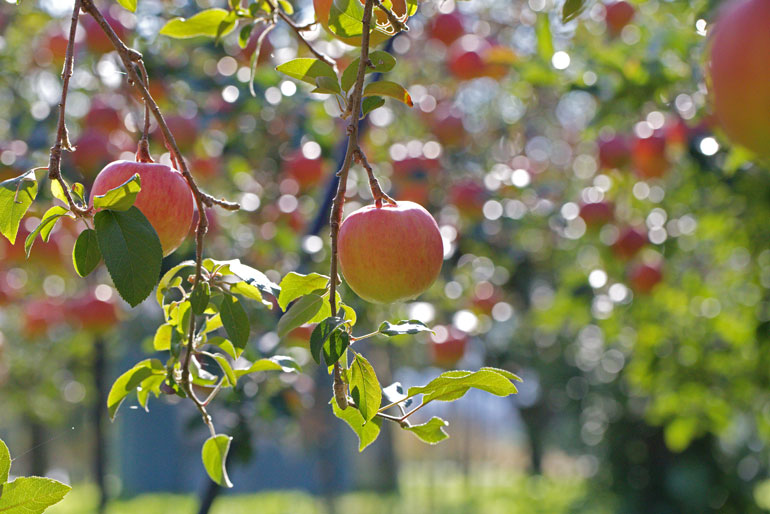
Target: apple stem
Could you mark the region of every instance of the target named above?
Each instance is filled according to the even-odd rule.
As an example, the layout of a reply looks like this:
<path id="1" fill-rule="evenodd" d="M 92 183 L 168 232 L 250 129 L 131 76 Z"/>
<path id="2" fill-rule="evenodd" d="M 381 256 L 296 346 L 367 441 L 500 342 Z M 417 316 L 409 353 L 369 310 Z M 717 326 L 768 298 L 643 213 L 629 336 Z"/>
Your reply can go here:
<path id="1" fill-rule="evenodd" d="M 370 188 L 375 204 L 376 208 L 381 208 L 383 200 L 392 205 L 397 206 L 397 202 L 392 198 L 382 191 L 380 184 L 375 176 L 372 168 L 367 159 L 365 154 L 360 147 L 355 152 L 355 160 L 363 166 L 366 170 L 368 175 Z"/>
<path id="2" fill-rule="evenodd" d="M 154 162 L 150 154 L 148 137 L 150 126 L 150 110 L 148 102 L 144 99 L 144 122 L 142 134 L 140 139 L 136 156 L 137 162 L 150 163 Z M 149 90 L 149 79 L 144 62 L 140 60 L 138 61 L 138 65 L 145 87 Z"/>

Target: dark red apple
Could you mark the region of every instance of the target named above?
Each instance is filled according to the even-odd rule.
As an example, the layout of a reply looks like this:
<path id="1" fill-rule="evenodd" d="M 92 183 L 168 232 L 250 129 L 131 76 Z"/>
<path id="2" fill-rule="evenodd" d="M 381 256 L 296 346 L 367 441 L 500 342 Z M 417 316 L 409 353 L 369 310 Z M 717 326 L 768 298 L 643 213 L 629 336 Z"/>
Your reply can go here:
<path id="1" fill-rule="evenodd" d="M 454 183 L 450 186 L 449 195 L 450 202 L 456 207 L 462 216 L 473 219 L 479 219 L 482 215 L 482 209 L 488 195 L 486 190 L 478 181 L 471 179 L 464 179 Z"/>
<path id="2" fill-rule="evenodd" d="M 646 245 L 648 241 L 646 233 L 634 227 L 626 227 L 620 231 L 618 238 L 612 246 L 614 253 L 618 256 L 625 259 L 629 259 L 633 256 Z"/>
<path id="3" fill-rule="evenodd" d="M 614 205 L 612 202 L 600 201 L 601 202 L 587 203 L 583 203 L 580 207 L 579 215 L 583 219 L 587 226 L 592 228 L 601 226 L 613 220 L 614 216 Z"/>
<path id="4" fill-rule="evenodd" d="M 432 19 L 429 23 L 428 28 L 429 38 L 440 41 L 447 46 L 451 45 L 454 41 L 461 37 L 465 32 L 463 24 L 463 17 L 457 10 L 450 13 L 440 14 Z"/>
<path id="5" fill-rule="evenodd" d="M 117 110 L 101 101 L 95 101 L 84 118 L 83 125 L 90 129 L 95 129 L 107 134 L 113 131 L 124 128 L 122 120 Z"/>
<path id="6" fill-rule="evenodd" d="M 296 181 L 303 190 L 310 189 L 319 183 L 323 177 L 324 173 L 323 166 L 323 161 L 320 156 L 316 158 L 312 159 L 305 156 L 300 148 L 291 153 L 284 161 L 284 168 L 287 175 Z"/>
<path id="7" fill-rule="evenodd" d="M 656 264 L 638 264 L 632 267 L 628 273 L 629 280 L 633 289 L 640 293 L 648 293 L 652 291 L 656 285 L 662 281 L 662 266 L 660 262 Z"/>
<path id="8" fill-rule="evenodd" d="M 88 51 L 98 54 L 108 53 L 114 50 L 114 46 L 101 27 L 91 15 L 84 15 L 79 18 L 85 31 L 85 40 Z M 105 10 L 102 10 L 104 17 L 110 26 L 118 36 L 122 40 L 127 43 L 126 39 L 127 31 L 123 24 Z"/>
<path id="9" fill-rule="evenodd" d="M 658 134 L 654 134 L 646 138 L 635 138 L 632 147 L 632 160 L 635 173 L 641 178 L 660 178 L 669 170 L 670 163 L 666 155 L 666 140 L 664 136 Z"/>
<path id="10" fill-rule="evenodd" d="M 75 143 L 75 151 L 69 154 L 69 158 L 79 173 L 88 178 L 94 177 L 102 167 L 111 161 L 118 150 L 111 144 L 108 134 L 96 128 L 86 128 L 78 138 Z"/>
<path id="11" fill-rule="evenodd" d="M 464 356 L 466 347 L 468 342 L 468 335 L 452 326 L 444 327 L 435 327 L 435 334 L 431 335 L 430 342 L 430 348 L 432 359 L 434 364 L 441 367 L 453 367 Z"/>
<path id="12" fill-rule="evenodd" d="M 599 150 L 599 161 L 601 169 L 619 169 L 623 168 L 629 164 L 631 155 L 631 151 L 629 143 L 626 137 L 622 135 L 615 135 L 607 139 L 600 139 L 598 144 Z"/>
<path id="13" fill-rule="evenodd" d="M 635 10 L 632 5 L 625 1 L 621 0 L 622 1 L 612 2 L 605 5 L 605 21 L 609 34 L 614 37 L 618 36 L 622 30 L 633 18 L 635 14 Z"/>

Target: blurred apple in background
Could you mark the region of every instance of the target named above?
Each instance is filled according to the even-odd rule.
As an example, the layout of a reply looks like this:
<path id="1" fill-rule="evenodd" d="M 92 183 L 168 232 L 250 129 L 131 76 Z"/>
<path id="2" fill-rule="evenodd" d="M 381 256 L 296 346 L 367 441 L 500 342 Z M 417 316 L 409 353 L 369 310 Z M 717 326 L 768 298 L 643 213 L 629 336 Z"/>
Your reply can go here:
<path id="1" fill-rule="evenodd" d="M 43 336 L 52 328 L 64 322 L 64 308 L 61 302 L 48 298 L 30 300 L 22 306 L 22 335 L 27 338 L 37 338 Z"/>
<path id="2" fill-rule="evenodd" d="M 441 41 L 444 45 L 449 46 L 456 40 L 465 34 L 463 23 L 463 16 L 457 11 L 440 14 L 430 20 L 427 31 L 430 39 Z"/>
<path id="3" fill-rule="evenodd" d="M 622 135 L 614 135 L 606 139 L 600 139 L 598 143 L 599 157 L 599 164 L 602 169 L 621 169 L 625 167 L 630 163 L 631 153 L 630 145 L 626 137 Z"/>
<path id="4" fill-rule="evenodd" d="M 656 285 L 662 281 L 662 262 L 653 264 L 641 263 L 631 267 L 628 273 L 628 277 L 633 290 L 642 293 L 649 293 Z"/>
<path id="5" fill-rule="evenodd" d="M 486 189 L 477 181 L 472 179 L 465 179 L 454 183 L 450 186 L 449 193 L 449 200 L 458 210 L 462 216 L 472 219 L 478 219 L 482 217 L 482 212 L 483 206 L 488 196 Z"/>
<path id="6" fill-rule="evenodd" d="M 94 333 L 99 333 L 104 332 L 114 327 L 119 322 L 119 315 L 118 308 L 113 301 L 99 299 L 94 290 L 90 290 L 83 295 L 72 299 L 66 303 L 67 320 L 77 329 Z"/>
<path id="7" fill-rule="evenodd" d="M 587 226 L 592 228 L 601 226 L 613 220 L 614 216 L 614 204 L 610 202 L 600 201 L 601 202 L 587 203 L 583 203 L 580 207 L 579 216 L 583 219 Z"/>
<path id="8" fill-rule="evenodd" d="M 307 190 L 317 185 L 322 179 L 324 175 L 323 161 L 320 155 L 315 155 L 311 158 L 306 155 L 308 153 L 302 149 L 297 149 L 288 155 L 283 162 L 284 169 L 287 175 L 296 181 L 299 185 L 301 190 Z"/>
<path id="9" fill-rule="evenodd" d="M 619 35 L 624 27 L 630 23 L 635 14 L 635 8 L 629 3 L 623 0 L 615 2 L 611 2 L 605 5 L 605 22 L 609 33 L 613 38 Z"/>
<path id="10" fill-rule="evenodd" d="M 654 134 L 646 138 L 635 138 L 632 147 L 632 160 L 635 173 L 642 178 L 660 178 L 669 170 L 670 163 L 666 155 L 666 140 L 664 136 L 658 134 Z"/>
<path id="11" fill-rule="evenodd" d="M 627 260 L 632 257 L 647 244 L 648 241 L 646 233 L 634 227 L 626 227 L 621 230 L 619 235 L 612 248 L 616 255 Z"/>
<path id="12" fill-rule="evenodd" d="M 430 335 L 430 352 L 433 364 L 440 367 L 450 368 L 455 366 L 464 356 L 468 341 L 468 335 L 452 326 L 442 326 L 440 325 L 433 328 L 435 333 Z"/>

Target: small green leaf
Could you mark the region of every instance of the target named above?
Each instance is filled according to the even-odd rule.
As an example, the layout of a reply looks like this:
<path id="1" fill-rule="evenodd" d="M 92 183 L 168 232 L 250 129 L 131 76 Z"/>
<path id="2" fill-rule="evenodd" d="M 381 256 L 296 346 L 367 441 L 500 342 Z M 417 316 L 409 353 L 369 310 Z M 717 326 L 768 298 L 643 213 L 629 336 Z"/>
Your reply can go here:
<path id="1" fill-rule="evenodd" d="M 113 384 L 108 395 L 107 403 L 109 416 L 114 420 L 117 410 L 128 395 L 134 392 L 141 386 L 144 381 L 153 376 L 166 376 L 166 371 L 160 360 L 156 359 L 148 359 L 138 363 L 133 367 L 121 375 Z"/>
<path id="2" fill-rule="evenodd" d="M 337 330 L 332 333 L 324 345 L 323 350 L 324 359 L 327 365 L 331 366 L 338 361 L 343 355 L 345 351 L 350 344 L 350 334 L 342 330 Z"/>
<path id="3" fill-rule="evenodd" d="M 350 393 L 365 421 L 367 422 L 375 417 L 380 406 L 382 398 L 381 388 L 374 369 L 368 361 L 361 354 L 356 354 L 351 367 Z"/>
<path id="4" fill-rule="evenodd" d="M 291 15 L 294 13 L 294 9 L 292 5 L 286 0 L 278 0 L 278 2 L 283 10 L 287 13 L 285 14 Z"/>
<path id="5" fill-rule="evenodd" d="M 223 296 L 219 306 L 222 323 L 229 338 L 237 348 L 244 349 L 248 341 L 250 329 L 250 323 L 247 315 L 237 298 L 227 294 Z"/>
<path id="6" fill-rule="evenodd" d="M 479 370 L 487 370 L 492 371 L 501 375 L 507 378 L 512 381 L 516 381 L 520 382 L 524 381 L 520 377 L 510 371 L 499 368 L 493 367 L 483 367 Z"/>
<path id="7" fill-rule="evenodd" d="M 31 249 L 38 235 L 41 235 L 44 241 L 48 241 L 51 232 L 59 218 L 65 215 L 69 212 L 68 209 L 60 206 L 53 206 L 46 212 L 38 226 L 26 238 L 24 247 L 25 247 L 26 256 L 29 257 Z"/>
<path id="8" fill-rule="evenodd" d="M 202 460 L 205 468 L 211 480 L 223 487 L 230 488 L 233 486 L 228 476 L 226 468 L 226 460 L 232 437 L 222 434 L 218 434 L 207 439 L 202 448 Z"/>
<path id="9" fill-rule="evenodd" d="M 565 0 L 564 4 L 562 8 L 562 23 L 566 23 L 577 17 L 585 8 L 587 4 L 587 0 Z"/>
<path id="10" fill-rule="evenodd" d="M 448 438 L 449 437 L 444 428 L 448 426 L 448 423 L 444 420 L 438 417 L 432 417 L 427 423 L 419 425 L 414 425 L 403 428 L 413 433 L 423 441 L 430 444 L 436 444 Z"/>
<path id="11" fill-rule="evenodd" d="M 554 49 L 550 24 L 549 15 L 548 13 L 538 13 L 535 29 L 536 29 L 537 46 L 540 57 L 547 62 L 550 62 L 554 52 Z"/>
<path id="12" fill-rule="evenodd" d="M 72 255 L 73 263 L 75 270 L 79 276 L 84 277 L 90 274 L 97 266 L 101 260 L 101 253 L 99 249 L 96 231 L 92 229 L 85 229 L 78 237 L 74 245 Z"/>
<path id="13" fill-rule="evenodd" d="M 118 4 L 125 8 L 126 9 L 131 12 L 136 12 L 137 4 L 137 0 L 117 0 Z"/>
<path id="14" fill-rule="evenodd" d="M 141 189 L 141 179 L 139 173 L 135 175 L 122 184 L 108 191 L 102 195 L 95 196 L 93 202 L 94 207 L 98 209 L 109 209 L 115 211 L 125 211 L 134 205 L 137 196 Z"/>
<path id="15" fill-rule="evenodd" d="M 287 373 L 300 371 L 300 366 L 291 357 L 285 356 L 272 356 L 274 357 L 259 359 L 246 368 L 236 368 L 234 371 L 235 376 L 238 378 L 252 373 L 268 371 L 279 371 Z"/>
<path id="16" fill-rule="evenodd" d="M 378 81 L 367 84 L 363 92 L 363 96 L 387 96 L 395 99 L 405 104 L 411 108 L 413 104 L 411 97 L 406 89 L 402 86 L 394 82 L 388 81 Z"/>
<path id="17" fill-rule="evenodd" d="M 315 86 L 317 77 L 325 76 L 337 81 L 337 76 L 333 68 L 328 64 L 318 59 L 312 58 L 298 58 L 277 66 L 276 70 L 298 80 L 302 81 Z"/>
<path id="18" fill-rule="evenodd" d="M 49 478 L 35 477 L 20 477 L 11 482 L 3 484 L 0 488 L 3 492 L 0 496 L 0 512 L 10 514 L 41 514 L 49 507 L 57 503 L 70 491 L 71 487 Z"/>
<path id="19" fill-rule="evenodd" d="M 383 106 L 385 103 L 385 99 L 379 96 L 371 96 L 363 99 L 362 106 L 362 111 L 361 116 L 362 118 L 372 111 L 378 108 Z"/>
<path id="20" fill-rule="evenodd" d="M 5 443 L 0 438 L 0 487 L 7 481 L 11 465 L 11 459 L 9 450 Z"/>
<path id="21" fill-rule="evenodd" d="M 324 302 L 322 297 L 316 294 L 308 294 L 298 299 L 279 320 L 277 326 L 277 330 L 278 336 L 282 338 L 292 330 L 310 321 L 322 307 Z"/>
<path id="22" fill-rule="evenodd" d="M 359 438 L 359 451 L 363 451 L 368 446 L 376 440 L 380 432 L 382 418 L 376 417 L 367 423 L 364 419 L 359 410 L 349 407 L 344 410 L 340 409 L 333 397 L 331 403 L 334 415 L 347 423 Z"/>
<path id="23" fill-rule="evenodd" d="M 264 299 L 260 291 L 256 286 L 244 281 L 240 281 L 230 285 L 230 292 L 233 294 L 237 294 L 261 303 L 272 308 L 272 303 Z"/>
<path id="24" fill-rule="evenodd" d="M 311 334 L 309 347 L 311 355 L 316 362 L 320 364 L 320 358 L 321 350 L 331 334 L 337 329 L 345 323 L 345 319 L 340 317 L 329 317 L 322 321 L 316 326 Z"/>
<path id="25" fill-rule="evenodd" d="M 315 79 L 316 88 L 310 91 L 314 93 L 329 94 L 337 94 L 342 93 L 337 79 L 325 76 L 320 76 Z"/>
<path id="26" fill-rule="evenodd" d="M 304 275 L 294 272 L 289 272 L 282 280 L 280 284 L 280 294 L 278 298 L 278 304 L 284 312 L 291 302 L 300 297 L 311 293 L 317 290 L 327 288 L 330 279 L 327 276 L 316 273 L 312 273 L 308 275 Z"/>
<path id="27" fill-rule="evenodd" d="M 475 372 L 465 371 L 450 371 L 443 373 L 423 387 L 410 387 L 406 396 L 411 397 L 417 394 L 423 394 L 423 404 L 432 401 L 454 401 L 462 397 L 471 388 L 479 389 L 498 396 L 506 396 L 518 392 L 516 387 L 505 373 L 499 373 L 493 368 L 486 368 Z"/>
<path id="28" fill-rule="evenodd" d="M 236 259 L 226 261 L 222 261 L 211 259 L 204 259 L 204 267 L 210 271 L 216 267 L 222 275 L 234 275 L 251 285 L 257 288 L 264 294 L 265 293 L 278 298 L 281 289 L 278 285 L 274 283 L 263 273 L 256 269 L 241 263 L 240 260 Z"/>
<path id="29" fill-rule="evenodd" d="M 85 187 L 80 183 L 75 182 L 70 188 L 70 191 L 73 196 L 74 200 L 81 204 L 86 204 L 85 197 Z"/>
<path id="30" fill-rule="evenodd" d="M 209 339 L 207 343 L 211 345 L 216 346 L 225 352 L 231 357 L 232 357 L 234 360 L 241 356 L 242 350 L 235 348 L 231 341 L 223 337 L 219 336 L 216 336 Z"/>
<path id="31" fill-rule="evenodd" d="M 237 378 L 227 358 L 222 355 L 218 354 L 214 354 L 214 358 L 224 373 L 230 386 L 235 386 L 237 383 Z"/>
<path id="32" fill-rule="evenodd" d="M 188 261 L 184 261 L 168 270 L 159 281 L 156 293 L 156 298 L 160 307 L 164 307 L 164 295 L 172 287 L 171 285 L 178 273 L 185 268 L 195 269 L 195 261 L 189 260 Z"/>
<path id="33" fill-rule="evenodd" d="M 17 177 L 0 182 L 0 233 L 8 239 L 11 244 L 15 244 L 16 237 L 21 220 L 33 202 L 38 192 L 38 187 L 34 168 Z"/>
<path id="34" fill-rule="evenodd" d="M 369 53 L 369 59 L 374 67 L 366 67 L 365 74 L 374 73 L 384 73 L 390 71 L 396 65 L 396 59 L 390 54 L 384 51 L 377 50 Z M 342 89 L 346 92 L 352 88 L 355 83 L 357 76 L 360 58 L 355 58 L 346 68 L 342 75 L 341 81 Z"/>
<path id="35" fill-rule="evenodd" d="M 158 236 L 146 217 L 133 205 L 125 212 L 106 210 L 96 213 L 94 219 L 97 235 L 98 245 L 110 275 L 121 297 L 134 307 L 143 301 L 151 292 L 158 281 L 163 254 Z"/>
<path id="36" fill-rule="evenodd" d="M 68 201 L 62 187 L 61 183 L 57 180 L 51 180 L 50 183 L 50 188 L 52 196 L 66 205 L 68 204 Z"/>
<path id="37" fill-rule="evenodd" d="M 378 331 L 380 333 L 387 336 L 394 336 L 408 334 L 415 334 L 421 332 L 434 332 L 429 327 L 420 321 L 412 319 L 413 320 L 405 320 L 399 321 L 395 324 L 391 324 L 390 322 L 386 321 L 381 324 Z"/>
<path id="38" fill-rule="evenodd" d="M 155 351 L 166 351 L 170 350 L 172 338 L 176 332 L 173 326 L 167 323 L 158 327 L 153 338 L 153 347 Z"/>
<path id="39" fill-rule="evenodd" d="M 194 288 L 190 297 L 191 308 L 194 314 L 199 315 L 203 315 L 209 303 L 210 295 L 210 287 L 209 282 L 199 281 Z"/>
<path id="40" fill-rule="evenodd" d="M 251 23 L 242 27 L 239 33 L 238 42 L 241 49 L 245 48 L 248 44 L 250 37 L 255 25 Z"/>
<path id="41" fill-rule="evenodd" d="M 236 25 L 235 20 L 230 18 L 230 11 L 218 8 L 214 8 L 199 12 L 189 19 L 181 18 L 175 18 L 167 22 L 160 31 L 160 34 L 175 38 L 190 38 L 200 36 L 215 38 L 224 36 L 233 30 Z"/>

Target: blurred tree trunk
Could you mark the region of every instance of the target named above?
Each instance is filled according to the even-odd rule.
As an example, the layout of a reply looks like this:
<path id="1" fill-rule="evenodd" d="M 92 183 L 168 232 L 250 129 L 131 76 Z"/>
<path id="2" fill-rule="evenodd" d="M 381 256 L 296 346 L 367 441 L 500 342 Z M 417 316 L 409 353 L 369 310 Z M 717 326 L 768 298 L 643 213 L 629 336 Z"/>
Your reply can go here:
<path id="1" fill-rule="evenodd" d="M 393 427 L 391 423 L 383 423 L 379 438 L 378 466 L 379 477 L 375 485 L 377 491 L 381 493 L 391 493 L 398 492 L 398 465 L 393 436 Z M 385 387 L 393 382 L 392 368 L 393 360 L 393 351 L 390 345 L 385 347 L 368 345 L 366 349 L 377 363 L 377 370 L 381 383 Z"/>
<path id="2" fill-rule="evenodd" d="M 536 474 L 541 474 L 542 470 L 542 461 L 544 448 L 543 439 L 547 422 L 547 416 L 545 407 L 538 402 L 531 407 L 525 408 L 520 410 L 521 417 L 524 422 L 530 444 L 532 473 Z"/>
<path id="3" fill-rule="evenodd" d="M 208 514 L 212 505 L 215 500 L 219 495 L 222 489 L 221 486 L 208 479 L 206 488 L 201 496 L 199 509 L 197 514 Z"/>
<path id="4" fill-rule="evenodd" d="M 108 498 L 105 479 L 106 473 L 106 447 L 104 422 L 106 413 L 106 392 L 105 388 L 106 372 L 105 344 L 101 337 L 97 337 L 94 342 L 93 369 L 93 376 L 95 392 L 95 402 L 92 409 L 92 413 L 95 436 L 95 443 L 93 459 L 93 470 L 99 491 L 98 513 L 104 513 L 107 504 Z"/>
<path id="5" fill-rule="evenodd" d="M 45 476 L 48 466 L 48 458 L 46 444 L 46 433 L 45 426 L 37 420 L 33 419 L 29 419 L 30 447 L 30 469 L 29 474 L 33 476 Z"/>

